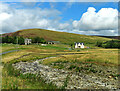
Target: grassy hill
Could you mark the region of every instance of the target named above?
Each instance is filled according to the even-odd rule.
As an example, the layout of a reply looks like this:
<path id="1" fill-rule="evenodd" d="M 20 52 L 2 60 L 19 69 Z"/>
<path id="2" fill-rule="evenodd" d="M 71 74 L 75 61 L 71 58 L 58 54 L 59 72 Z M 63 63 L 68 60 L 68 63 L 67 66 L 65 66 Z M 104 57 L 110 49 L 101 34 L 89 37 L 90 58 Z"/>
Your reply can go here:
<path id="1" fill-rule="evenodd" d="M 94 45 L 97 41 L 104 41 L 111 40 L 110 38 L 106 38 L 95 36 L 90 36 L 77 34 L 64 32 L 60 32 L 48 30 L 42 29 L 23 29 L 25 30 L 20 30 L 16 32 L 4 34 L 3 36 L 9 35 L 10 36 L 14 36 L 14 35 L 18 36 L 22 36 L 26 38 L 30 38 L 35 37 L 37 36 L 42 37 L 47 41 L 60 41 L 61 43 L 70 44 L 76 42 L 82 42 L 86 44 Z"/>

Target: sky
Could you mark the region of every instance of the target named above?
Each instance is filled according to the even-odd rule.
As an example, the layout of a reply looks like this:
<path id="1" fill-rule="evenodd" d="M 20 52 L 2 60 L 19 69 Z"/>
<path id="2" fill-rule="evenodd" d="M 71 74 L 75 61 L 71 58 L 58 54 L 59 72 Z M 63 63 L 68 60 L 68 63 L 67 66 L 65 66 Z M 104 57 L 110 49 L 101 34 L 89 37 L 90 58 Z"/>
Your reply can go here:
<path id="1" fill-rule="evenodd" d="M 3 33 L 8 33 L 17 31 L 23 29 L 37 28 L 46 29 L 54 31 L 66 32 L 79 34 L 88 35 L 94 35 L 113 36 L 117 36 L 118 34 L 118 10 L 118 2 L 1 2 L 0 5 L 0 29 L 3 31 L 0 31 L 1 35 Z"/>

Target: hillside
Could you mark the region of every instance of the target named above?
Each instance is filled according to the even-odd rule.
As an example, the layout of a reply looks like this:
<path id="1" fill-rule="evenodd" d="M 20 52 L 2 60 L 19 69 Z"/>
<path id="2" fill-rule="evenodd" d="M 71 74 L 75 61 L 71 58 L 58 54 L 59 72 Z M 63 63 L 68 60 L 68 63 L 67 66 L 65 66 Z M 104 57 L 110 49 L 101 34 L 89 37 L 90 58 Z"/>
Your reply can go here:
<path id="1" fill-rule="evenodd" d="M 3 34 L 3 36 L 9 35 L 10 36 L 22 36 L 26 38 L 30 38 L 35 37 L 37 36 L 42 37 L 47 41 L 60 41 L 61 43 L 70 44 L 76 42 L 82 42 L 86 44 L 94 44 L 98 41 L 104 41 L 110 40 L 112 39 L 106 38 L 95 36 L 82 35 L 78 34 L 64 32 L 50 31 L 52 30 L 38 29 L 23 29 L 25 30 L 20 30 L 16 32 Z"/>
<path id="2" fill-rule="evenodd" d="M 120 40 L 120 36 L 105 36 L 95 35 L 91 35 L 93 36 L 97 36 L 107 38 L 116 39 Z"/>

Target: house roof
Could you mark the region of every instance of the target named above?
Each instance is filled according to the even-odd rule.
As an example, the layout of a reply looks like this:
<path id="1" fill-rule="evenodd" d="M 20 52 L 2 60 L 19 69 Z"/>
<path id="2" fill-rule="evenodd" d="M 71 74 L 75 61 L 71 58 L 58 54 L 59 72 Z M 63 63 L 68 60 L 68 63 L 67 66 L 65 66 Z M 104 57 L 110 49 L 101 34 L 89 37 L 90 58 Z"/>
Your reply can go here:
<path id="1" fill-rule="evenodd" d="M 75 44 L 79 44 L 79 43 L 82 44 L 82 43 L 79 42 L 75 42 Z M 85 44 L 83 43 L 83 44 Z"/>

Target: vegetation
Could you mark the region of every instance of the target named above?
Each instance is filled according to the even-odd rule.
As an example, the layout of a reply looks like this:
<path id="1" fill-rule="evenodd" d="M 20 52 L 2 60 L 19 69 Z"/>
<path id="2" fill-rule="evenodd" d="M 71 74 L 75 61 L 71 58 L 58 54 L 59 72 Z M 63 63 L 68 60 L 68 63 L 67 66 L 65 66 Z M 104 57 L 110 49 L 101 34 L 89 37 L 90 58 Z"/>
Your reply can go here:
<path id="1" fill-rule="evenodd" d="M 24 38 L 22 37 L 13 36 L 13 37 L 6 35 L 8 36 L 2 37 L 2 43 L 8 43 L 19 44 L 21 44 L 19 45 L 24 44 Z"/>
<path id="2" fill-rule="evenodd" d="M 7 43 L 20 44 L 21 45 L 25 43 L 24 40 L 25 38 L 21 36 L 12 36 L 14 37 L 10 36 L 6 35 L 8 36 L 2 37 L 2 43 Z M 45 38 L 35 37 L 33 38 L 32 39 L 32 43 L 45 43 L 47 42 L 43 39 Z"/>
<path id="3" fill-rule="evenodd" d="M 52 65 L 52 67 L 60 69 L 64 69 L 67 67 L 68 70 L 72 70 L 77 72 L 84 71 L 95 73 L 97 72 L 97 70 L 92 68 L 92 64 L 102 64 L 109 65 L 113 64 L 114 65 L 118 64 L 118 49 L 105 49 L 101 48 L 97 49 L 79 49 L 82 51 L 78 52 L 75 50 L 69 51 L 69 45 L 62 45 L 64 44 L 56 45 L 49 45 L 45 46 L 37 45 L 24 45 L 6 44 L 1 44 L 2 46 L 2 51 L 14 50 L 17 47 L 20 51 L 10 53 L 2 55 L 2 62 L 4 66 L 3 68 L 2 75 L 2 89 L 56 89 L 57 87 L 51 84 L 46 84 L 38 75 L 38 77 L 34 75 L 30 74 L 23 75 L 18 72 L 20 71 L 14 70 L 11 66 L 11 64 L 14 63 L 21 61 L 34 61 L 34 60 L 52 56 L 56 56 L 56 58 L 45 59 L 45 60 L 41 62 L 41 64 L 50 65 Z M 66 87 L 69 77 L 67 77 L 63 87 L 61 88 L 63 89 Z M 82 64 L 84 63 L 86 65 L 82 67 L 78 66 Z M 82 54 L 74 54 L 74 53 L 80 53 Z M 70 65 L 70 66 L 65 64 L 69 63 Z"/>
<path id="4" fill-rule="evenodd" d="M 1 79 L 3 79 L 2 82 L 2 89 L 15 89 L 13 90 L 22 89 L 37 89 L 35 88 L 40 89 L 57 89 L 57 87 L 53 85 L 50 83 L 51 84 L 46 84 L 42 78 L 38 75 L 37 76 L 32 74 L 24 74 L 26 75 L 20 74 L 19 70 L 14 70 L 14 69 L 11 64 L 12 63 L 7 63 L 6 65 L 5 63 L 2 73 L 3 78 Z"/>
<path id="5" fill-rule="evenodd" d="M 21 36 L 25 38 L 33 38 L 37 36 L 45 39 L 45 41 L 59 41 L 64 44 L 68 44 L 70 45 L 75 43 L 73 42 L 82 42 L 86 45 L 90 47 L 93 46 L 95 46 L 96 41 L 101 41 L 99 42 L 111 40 L 110 38 L 106 38 L 95 36 L 82 35 L 78 34 L 69 33 L 63 32 L 52 31 L 43 29 L 23 29 L 25 30 L 21 30 L 13 33 L 12 35 L 13 37 L 16 33 L 16 36 Z"/>
<path id="6" fill-rule="evenodd" d="M 104 49 L 100 48 L 102 49 L 90 49 L 82 50 L 78 53 L 84 53 L 82 54 L 67 55 L 64 55 L 54 58 L 47 59 L 42 62 L 44 64 L 48 65 L 53 63 L 57 63 L 55 62 L 60 63 L 58 62 L 63 63 L 68 63 L 66 62 L 75 63 L 82 63 L 80 62 L 91 63 L 104 64 L 108 63 L 106 64 L 118 64 L 118 49 Z"/>
<path id="7" fill-rule="evenodd" d="M 96 46 L 106 48 L 120 48 L 120 41 L 118 40 L 112 40 L 110 41 L 102 42 L 98 42 L 97 41 Z"/>
<path id="8" fill-rule="evenodd" d="M 35 37 L 33 38 L 32 39 L 32 43 L 45 43 L 47 42 L 43 39 L 45 38 Z"/>
<path id="9" fill-rule="evenodd" d="M 24 75 L 20 74 L 19 70 L 14 70 L 12 66 L 12 63 L 14 63 L 22 61 L 28 61 L 30 62 L 35 60 L 38 59 L 49 57 L 55 57 L 53 58 L 46 59 L 40 62 L 40 63 L 45 65 L 49 65 L 54 68 L 62 69 L 66 69 L 72 71 L 81 72 L 85 71 L 89 73 L 90 72 L 95 73 L 98 71 L 97 68 L 98 65 L 106 65 L 111 66 L 111 65 L 115 66 L 119 64 L 118 61 L 118 49 L 103 49 L 106 48 L 117 48 L 114 46 L 119 46 L 117 40 L 112 40 L 108 38 L 104 38 L 95 36 L 90 36 L 75 34 L 62 32 L 58 32 L 41 29 L 27 29 L 25 30 L 21 30 L 14 33 L 10 36 L 7 36 L 3 37 L 3 44 L 0 44 L 2 47 L 2 52 L 5 52 L 11 50 L 20 50 L 2 55 L 3 70 L 2 73 L 2 89 L 56 89 L 57 87 L 52 84 L 46 84 L 40 76 L 37 76 L 32 74 L 28 74 Z M 74 43 L 75 42 L 82 42 L 86 45 L 90 47 L 90 48 L 69 50 L 70 48 L 73 49 Z M 35 43 L 47 43 L 45 42 L 50 40 L 52 41 L 59 41 L 64 44 L 62 44 L 56 45 L 58 44 L 44 46 L 40 45 L 36 45 Z M 28 45 L 22 45 L 23 44 L 23 39 L 26 38 L 31 38 L 34 44 Z M 67 77 L 62 88 L 63 90 L 67 85 L 69 77 Z M 95 45 L 98 46 L 96 49 L 91 49 L 96 47 L 95 46 Z M 93 69 L 95 65 L 96 69 Z M 116 77 L 119 74 L 115 74 Z M 96 41 L 100 41 L 98 42 L 96 44 Z M 97 48 L 99 47 L 104 47 L 102 48 Z M 9 43 L 13 43 L 14 44 L 9 44 Z M 22 44 L 21 45 L 17 45 L 20 44 Z M 92 65 L 95 64 L 94 66 Z"/>

